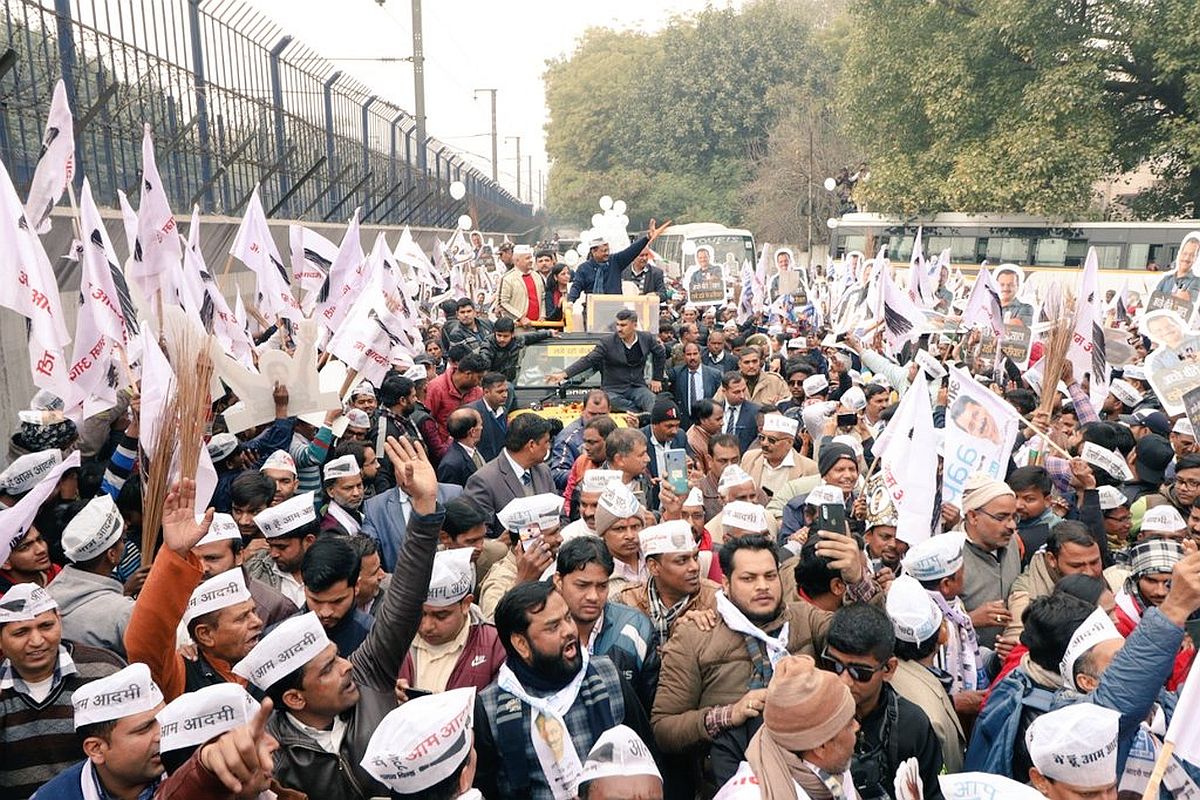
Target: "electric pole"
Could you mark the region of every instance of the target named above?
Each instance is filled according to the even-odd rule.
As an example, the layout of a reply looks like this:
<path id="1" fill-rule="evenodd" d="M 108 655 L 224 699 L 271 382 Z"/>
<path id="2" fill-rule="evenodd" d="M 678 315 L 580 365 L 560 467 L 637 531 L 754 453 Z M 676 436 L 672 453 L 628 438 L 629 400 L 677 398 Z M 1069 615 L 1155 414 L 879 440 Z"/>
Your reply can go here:
<path id="1" fill-rule="evenodd" d="M 414 70 L 415 112 L 414 117 L 417 142 L 417 165 L 423 174 L 427 168 L 426 151 L 427 147 L 423 63 L 423 42 L 421 0 L 411 0 L 413 51 L 412 59 Z"/>
<path id="2" fill-rule="evenodd" d="M 533 204 L 534 200 L 533 178 L 532 159 L 532 155 L 527 155 L 527 166 L 526 177 L 528 198 L 531 205 Z"/>
<path id="3" fill-rule="evenodd" d="M 516 144 L 516 196 L 519 202 L 521 198 L 521 155 L 520 148 L 521 136 L 506 137 L 505 142 L 515 140 Z"/>
<path id="4" fill-rule="evenodd" d="M 498 183 L 498 143 L 497 120 L 497 89 L 474 89 L 474 96 L 477 100 L 478 93 L 483 92 L 490 93 L 491 97 L 491 157 L 492 177 L 493 183 Z"/>

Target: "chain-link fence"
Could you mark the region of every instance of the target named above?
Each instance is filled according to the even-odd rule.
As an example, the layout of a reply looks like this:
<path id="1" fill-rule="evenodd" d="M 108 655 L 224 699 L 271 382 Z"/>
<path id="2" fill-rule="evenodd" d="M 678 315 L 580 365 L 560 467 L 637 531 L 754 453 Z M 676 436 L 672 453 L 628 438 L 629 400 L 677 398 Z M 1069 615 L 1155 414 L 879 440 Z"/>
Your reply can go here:
<path id="1" fill-rule="evenodd" d="M 452 227 L 460 214 L 471 213 L 480 229 L 521 231 L 529 227 L 533 211 L 433 137 L 418 143 L 414 118 L 346 75 L 239 0 L 7 0 L 0 32 L 0 154 L 20 192 L 27 188 L 39 153 L 41 133 L 56 79 L 63 77 L 75 119 L 77 160 L 99 203 L 115 207 L 119 190 L 137 202 L 143 121 L 153 126 L 158 163 L 177 213 L 187 213 L 197 203 L 204 214 L 239 215 L 257 183 L 268 216 L 321 221 L 346 219 L 359 206 L 363 223 Z M 455 202 L 447 192 L 450 182 L 466 183 L 467 198 Z"/>

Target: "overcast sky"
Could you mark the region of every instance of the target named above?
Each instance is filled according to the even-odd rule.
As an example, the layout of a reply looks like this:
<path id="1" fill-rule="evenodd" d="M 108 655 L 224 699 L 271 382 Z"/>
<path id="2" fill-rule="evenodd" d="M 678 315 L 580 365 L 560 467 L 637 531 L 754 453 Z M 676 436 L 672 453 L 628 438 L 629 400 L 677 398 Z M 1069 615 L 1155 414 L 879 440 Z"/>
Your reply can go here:
<path id="1" fill-rule="evenodd" d="M 481 93 L 478 100 L 471 99 L 475 88 L 498 88 L 499 171 L 502 184 L 516 192 L 515 143 L 504 138 L 521 136 L 522 197 L 528 196 L 527 157 L 532 154 L 534 183 L 547 166 L 544 149 L 545 99 L 542 77 L 546 60 L 567 54 L 587 27 L 599 26 L 658 30 L 674 15 L 688 15 L 709 6 L 741 5 L 741 0 L 447 0 L 423 0 L 427 132 L 467 155 L 486 175 L 490 175 L 490 95 Z M 250 0 L 289 33 L 330 59 L 411 56 L 411 8 L 409 0 L 386 0 L 382 7 L 373 0 Z M 405 110 L 413 111 L 412 64 L 345 61 L 338 66 Z M 605 113 L 620 113 L 620 109 L 605 109 Z"/>

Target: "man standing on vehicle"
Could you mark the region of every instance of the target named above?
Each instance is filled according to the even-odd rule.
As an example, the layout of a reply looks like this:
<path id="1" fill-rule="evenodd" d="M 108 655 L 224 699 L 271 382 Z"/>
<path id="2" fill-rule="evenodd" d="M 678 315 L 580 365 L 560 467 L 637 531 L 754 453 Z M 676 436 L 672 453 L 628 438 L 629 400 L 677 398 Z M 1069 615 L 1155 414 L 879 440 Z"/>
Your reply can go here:
<path id="1" fill-rule="evenodd" d="M 548 382 L 559 383 L 590 368 L 601 372 L 601 388 L 609 395 L 614 409 L 649 412 L 654 404 L 656 394 L 662 390 L 666 357 L 665 349 L 653 334 L 637 329 L 637 313 L 628 309 L 623 309 L 616 314 L 616 332 L 604 335 L 590 352 L 561 371 L 549 374 Z M 645 375 L 647 357 L 652 360 L 652 378 L 647 386 Z"/>
<path id="2" fill-rule="evenodd" d="M 574 302 L 583 293 L 622 295 L 621 274 L 647 246 L 671 225 L 670 219 L 658 227 L 652 218 L 646 235 L 636 240 L 627 248 L 610 256 L 610 245 L 602 235 L 596 235 L 587 242 L 589 258 L 580 264 L 574 274 L 567 298 L 568 302 Z"/>

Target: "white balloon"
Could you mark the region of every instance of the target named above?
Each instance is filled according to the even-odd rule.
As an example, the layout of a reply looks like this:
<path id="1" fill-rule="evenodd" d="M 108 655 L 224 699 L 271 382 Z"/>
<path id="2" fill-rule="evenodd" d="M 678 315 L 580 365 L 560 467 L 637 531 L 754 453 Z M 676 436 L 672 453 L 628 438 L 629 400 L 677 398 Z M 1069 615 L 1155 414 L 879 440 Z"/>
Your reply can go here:
<path id="1" fill-rule="evenodd" d="M 616 218 L 616 222 L 623 228 L 627 227 L 629 223 L 629 219 L 627 215 L 621 214 Z"/>
<path id="2" fill-rule="evenodd" d="M 460 181 L 455 181 L 450 184 L 449 191 L 452 198 L 456 200 L 460 200 L 465 197 L 467 189 L 464 183 Z"/>
<path id="3" fill-rule="evenodd" d="M 592 216 L 591 221 L 593 228 L 598 228 L 604 224 L 605 219 L 604 215 L 597 213 Z"/>
<path id="4" fill-rule="evenodd" d="M 836 187 L 836 181 L 834 178 L 830 177 L 825 179 L 823 184 L 825 189 L 829 191 L 834 191 Z"/>
<path id="5" fill-rule="evenodd" d="M 473 220 L 469 214 L 463 214 L 458 219 L 458 229 L 467 230 L 471 228 L 473 224 Z"/>
<path id="6" fill-rule="evenodd" d="M 580 254 L 574 249 L 570 249 L 563 255 L 563 261 L 570 267 L 574 267 L 580 262 L 581 258 Z"/>
<path id="7" fill-rule="evenodd" d="M 839 221 L 835 218 L 829 218 L 827 221 L 827 227 L 832 230 L 838 228 Z"/>
<path id="8" fill-rule="evenodd" d="M 614 204 L 612 199 L 610 195 L 605 195 L 600 198 L 599 203 L 601 209 L 606 211 L 612 208 Z"/>
<path id="9" fill-rule="evenodd" d="M 683 254 L 690 256 L 695 254 L 697 250 L 697 247 L 694 241 L 686 238 L 682 243 L 681 247 Z"/>
<path id="10" fill-rule="evenodd" d="M 612 210 L 618 215 L 624 215 L 627 209 L 627 203 L 623 200 L 616 200 L 612 206 Z"/>

